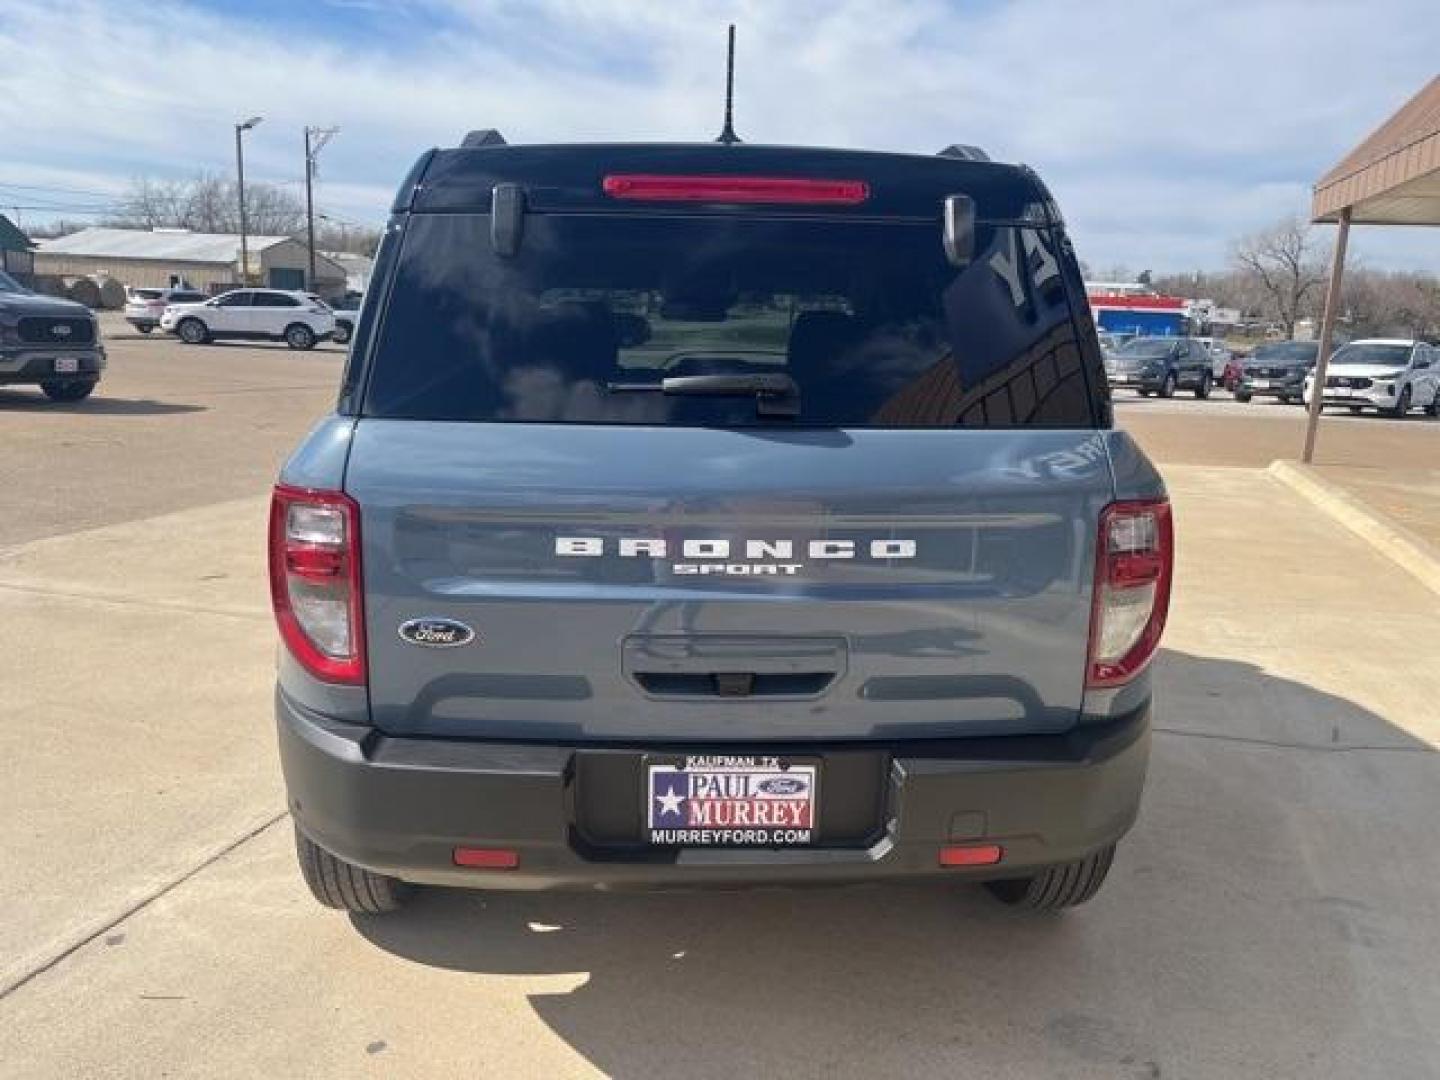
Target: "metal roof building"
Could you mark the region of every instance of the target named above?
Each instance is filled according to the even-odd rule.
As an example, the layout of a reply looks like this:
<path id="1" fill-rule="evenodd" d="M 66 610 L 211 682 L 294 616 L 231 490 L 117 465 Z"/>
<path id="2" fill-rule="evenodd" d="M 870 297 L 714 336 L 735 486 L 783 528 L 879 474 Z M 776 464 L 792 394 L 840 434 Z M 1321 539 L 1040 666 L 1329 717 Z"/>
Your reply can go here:
<path id="1" fill-rule="evenodd" d="M 40 242 L 35 253 L 35 273 L 65 276 L 108 275 L 129 286 L 164 287 L 178 278 L 203 291 L 241 283 L 239 234 L 201 233 L 169 229 L 144 230 L 92 227 L 55 239 Z M 247 236 L 250 283 L 286 289 L 310 289 L 325 295 L 344 293 L 346 270 L 331 259 L 316 253 L 316 281 L 306 282 L 309 253 L 304 243 L 289 236 Z"/>

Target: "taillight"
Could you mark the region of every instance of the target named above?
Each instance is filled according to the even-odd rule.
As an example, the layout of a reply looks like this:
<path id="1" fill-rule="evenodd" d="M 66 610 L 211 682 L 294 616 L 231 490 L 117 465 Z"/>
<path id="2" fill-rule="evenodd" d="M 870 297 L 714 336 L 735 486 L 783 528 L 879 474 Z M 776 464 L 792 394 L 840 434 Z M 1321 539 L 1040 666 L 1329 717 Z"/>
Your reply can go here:
<path id="1" fill-rule="evenodd" d="M 1101 511 L 1087 669 L 1087 686 L 1099 688 L 1125 684 L 1143 670 L 1158 646 L 1168 612 L 1173 566 L 1173 533 L 1170 503 L 1163 499 L 1112 503 Z"/>
<path id="2" fill-rule="evenodd" d="M 283 642 L 298 662 L 315 677 L 330 682 L 362 685 L 366 677 L 360 563 L 359 509 L 356 503 L 342 492 L 301 488 L 280 484 L 274 488 L 270 515 L 269 562 L 272 603 Z"/>
<path id="3" fill-rule="evenodd" d="M 611 174 L 603 177 L 602 188 L 607 197 L 625 200 L 707 202 L 734 204 L 857 205 L 869 197 L 869 186 L 865 181 L 849 180 L 709 175 Z"/>

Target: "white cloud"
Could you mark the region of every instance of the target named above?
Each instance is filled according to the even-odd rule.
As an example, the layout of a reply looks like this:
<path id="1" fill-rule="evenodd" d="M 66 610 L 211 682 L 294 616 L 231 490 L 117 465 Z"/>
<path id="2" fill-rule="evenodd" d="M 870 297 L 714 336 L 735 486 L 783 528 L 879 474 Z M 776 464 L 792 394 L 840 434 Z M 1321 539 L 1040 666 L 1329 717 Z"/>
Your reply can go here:
<path id="1" fill-rule="evenodd" d="M 1181 4 L 1028 0 L 1012 3 L 702 0 L 646 4 L 606 0 L 453 0 L 363 0 L 264 24 L 235 8 L 159 3 L 73 3 L 9 0 L 0 30 L 0 182 L 73 174 L 102 191 L 137 173 L 178 175 L 233 167 L 233 121 L 257 112 L 267 120 L 246 138 L 250 175 L 285 182 L 300 178 L 300 129 L 306 124 L 338 124 L 343 132 L 324 153 L 321 202 L 344 216 L 378 221 L 409 162 L 428 145 L 454 143 L 468 127 L 499 126 L 514 141 L 710 138 L 720 125 L 724 23 L 739 23 L 737 126 L 745 139 L 931 152 L 956 140 L 1038 167 L 1062 202 L 1082 255 L 1092 262 L 1164 269 L 1219 265 L 1234 237 L 1308 205 L 1308 185 L 1434 73 L 1433 42 L 1399 28 L 1427 25 L 1430 0 Z M 1371 263 L 1435 264 L 1433 240 L 1366 238 L 1362 244 Z"/>

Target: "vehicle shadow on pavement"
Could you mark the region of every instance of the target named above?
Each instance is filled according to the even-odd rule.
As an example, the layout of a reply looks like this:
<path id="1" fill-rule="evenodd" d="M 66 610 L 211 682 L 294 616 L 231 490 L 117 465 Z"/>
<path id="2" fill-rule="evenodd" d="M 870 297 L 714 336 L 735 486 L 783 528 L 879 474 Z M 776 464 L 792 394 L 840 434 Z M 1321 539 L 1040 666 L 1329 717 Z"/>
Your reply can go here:
<path id="1" fill-rule="evenodd" d="M 1392 870 L 1386 851 L 1436 852 L 1430 825 L 1440 813 L 1440 765 L 1433 748 L 1352 702 L 1246 664 L 1165 651 L 1157 665 L 1159 712 L 1145 807 L 1106 885 L 1090 905 L 1060 916 L 1031 916 L 1003 908 L 976 885 L 858 886 L 841 889 L 533 894 L 426 890 L 401 917 L 353 920 L 367 940 L 399 957 L 446 970 L 511 975 L 578 975 L 583 981 L 568 991 L 532 994 L 530 1004 L 554 1033 L 609 1075 L 1089 1075 L 1111 1077 L 1190 1075 L 1314 1075 L 1320 1061 L 1340 1075 L 1420 1075 L 1434 1045 L 1420 1018 L 1427 1016 L 1426 959 L 1440 951 L 1430 912 L 1440 901 L 1440 882 Z M 501 1036 L 476 1021 L 476 1047 Z"/>
<path id="2" fill-rule="evenodd" d="M 13 391 L 0 391 L 0 411 L 38 411 L 62 414 L 122 415 L 144 416 L 199 412 L 207 410 L 206 406 L 142 399 L 128 399 L 105 396 L 103 386 L 92 397 L 78 402 L 52 402 L 37 389 L 33 392 Z"/>

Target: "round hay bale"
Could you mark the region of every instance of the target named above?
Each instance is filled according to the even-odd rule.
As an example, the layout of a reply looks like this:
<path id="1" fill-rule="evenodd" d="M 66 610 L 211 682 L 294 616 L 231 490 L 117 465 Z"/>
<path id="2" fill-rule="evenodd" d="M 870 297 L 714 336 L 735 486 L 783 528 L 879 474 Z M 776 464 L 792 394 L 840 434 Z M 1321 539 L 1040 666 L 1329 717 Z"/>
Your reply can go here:
<path id="1" fill-rule="evenodd" d="M 100 275 L 95 278 L 100 294 L 100 304 L 103 309 L 108 311 L 119 310 L 124 307 L 126 300 L 126 289 L 119 281 L 107 275 Z"/>
<path id="2" fill-rule="evenodd" d="M 95 281 L 87 277 L 66 278 L 65 287 L 65 295 L 67 299 L 80 303 L 93 310 L 99 308 L 101 304 L 101 290 Z"/>

